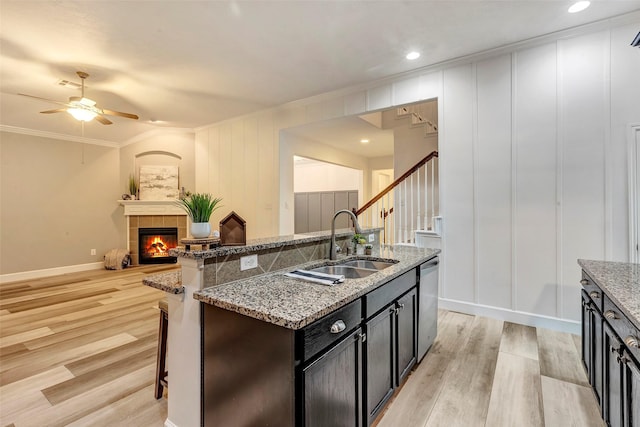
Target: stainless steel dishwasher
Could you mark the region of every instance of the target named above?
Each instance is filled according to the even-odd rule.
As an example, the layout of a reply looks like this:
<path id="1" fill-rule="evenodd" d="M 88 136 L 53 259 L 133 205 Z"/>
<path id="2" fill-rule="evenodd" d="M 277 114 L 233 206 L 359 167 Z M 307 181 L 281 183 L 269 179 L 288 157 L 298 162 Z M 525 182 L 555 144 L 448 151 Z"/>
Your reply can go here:
<path id="1" fill-rule="evenodd" d="M 438 278 L 439 258 L 435 257 L 424 263 L 420 267 L 419 288 L 418 333 L 418 362 L 421 361 L 433 343 L 437 334 L 438 300 Z"/>

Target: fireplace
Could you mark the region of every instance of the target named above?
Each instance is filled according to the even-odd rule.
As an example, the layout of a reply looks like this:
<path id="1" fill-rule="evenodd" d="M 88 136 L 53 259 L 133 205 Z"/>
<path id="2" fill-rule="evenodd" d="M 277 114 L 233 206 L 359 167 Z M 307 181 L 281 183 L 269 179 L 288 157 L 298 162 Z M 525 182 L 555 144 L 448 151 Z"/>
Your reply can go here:
<path id="1" fill-rule="evenodd" d="M 177 263 L 177 258 L 169 255 L 169 249 L 176 248 L 178 241 L 178 229 L 175 227 L 171 228 L 138 228 L 139 256 L 139 264 L 152 264 Z"/>

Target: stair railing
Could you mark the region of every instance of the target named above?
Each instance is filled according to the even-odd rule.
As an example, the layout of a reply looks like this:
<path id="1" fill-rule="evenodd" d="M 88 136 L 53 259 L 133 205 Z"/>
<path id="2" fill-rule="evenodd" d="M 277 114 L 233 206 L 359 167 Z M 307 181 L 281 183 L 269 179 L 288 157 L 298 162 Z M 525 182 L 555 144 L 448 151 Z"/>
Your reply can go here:
<path id="1" fill-rule="evenodd" d="M 386 244 L 405 243 L 415 243 L 415 230 L 419 230 L 433 228 L 433 217 L 438 215 L 439 208 L 438 185 L 438 151 L 433 151 L 417 163 L 359 209 L 355 211 L 360 224 L 383 229 L 382 236 L 382 242 Z"/>

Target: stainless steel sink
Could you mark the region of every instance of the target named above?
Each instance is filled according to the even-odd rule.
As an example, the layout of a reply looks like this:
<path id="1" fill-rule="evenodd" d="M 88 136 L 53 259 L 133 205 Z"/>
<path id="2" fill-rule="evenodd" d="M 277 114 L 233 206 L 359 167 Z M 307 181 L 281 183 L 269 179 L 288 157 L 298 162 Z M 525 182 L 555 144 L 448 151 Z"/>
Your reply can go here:
<path id="1" fill-rule="evenodd" d="M 366 277 L 377 272 L 378 270 L 358 268 L 352 266 L 342 265 L 333 265 L 329 266 L 324 266 L 311 269 L 309 270 L 311 271 L 329 274 L 343 275 L 347 278 L 353 279 L 362 278 Z"/>
<path id="2" fill-rule="evenodd" d="M 340 264 L 346 266 L 350 266 L 358 268 L 372 269 L 377 271 L 382 270 L 391 266 L 396 263 L 390 262 L 381 261 L 363 260 L 351 260 Z"/>

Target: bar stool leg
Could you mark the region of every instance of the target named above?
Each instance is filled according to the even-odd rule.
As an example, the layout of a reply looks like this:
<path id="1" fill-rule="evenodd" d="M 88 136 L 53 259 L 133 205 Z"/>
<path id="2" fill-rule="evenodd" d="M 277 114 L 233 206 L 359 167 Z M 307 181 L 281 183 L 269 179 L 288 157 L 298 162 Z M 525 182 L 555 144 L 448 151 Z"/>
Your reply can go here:
<path id="1" fill-rule="evenodd" d="M 167 340 L 168 318 L 168 312 L 163 309 L 165 307 L 160 307 L 160 318 L 158 342 L 158 348 L 156 369 L 155 392 L 155 398 L 158 399 L 162 398 L 164 389 L 167 385 L 166 377 L 168 373 L 166 371 L 166 360 Z"/>

